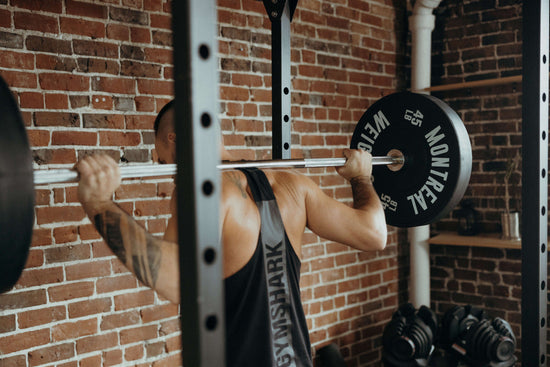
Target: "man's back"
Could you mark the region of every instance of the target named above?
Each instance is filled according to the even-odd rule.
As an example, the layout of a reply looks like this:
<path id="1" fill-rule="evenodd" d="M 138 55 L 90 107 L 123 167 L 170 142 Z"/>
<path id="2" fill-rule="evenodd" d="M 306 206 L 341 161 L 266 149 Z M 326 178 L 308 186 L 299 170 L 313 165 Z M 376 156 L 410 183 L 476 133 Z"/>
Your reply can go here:
<path id="1" fill-rule="evenodd" d="M 222 195 L 221 213 L 222 239 L 224 255 L 224 277 L 230 276 L 242 268 L 253 255 L 257 245 L 261 222 L 259 212 L 253 197 L 245 175 L 239 171 L 229 171 L 222 174 Z M 304 193 L 297 185 L 300 178 L 294 173 L 287 171 L 270 171 L 265 173 L 273 190 L 288 237 L 297 255 L 301 257 L 301 238 L 305 228 L 306 222 L 304 199 Z"/>

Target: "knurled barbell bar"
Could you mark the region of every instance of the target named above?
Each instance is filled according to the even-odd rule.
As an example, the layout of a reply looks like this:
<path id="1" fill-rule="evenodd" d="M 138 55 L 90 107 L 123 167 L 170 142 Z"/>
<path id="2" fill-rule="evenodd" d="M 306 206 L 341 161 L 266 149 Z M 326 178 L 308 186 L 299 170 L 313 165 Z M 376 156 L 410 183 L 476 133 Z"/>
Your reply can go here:
<path id="1" fill-rule="evenodd" d="M 471 172 L 472 153 L 468 134 L 460 118 L 448 105 L 436 98 L 428 95 L 400 92 L 383 97 L 367 109 L 356 126 L 351 141 L 350 148 L 368 150 L 373 156 L 373 168 L 374 186 L 384 207 L 387 223 L 394 226 L 407 227 L 419 226 L 433 222 L 448 214 L 459 202 L 467 188 Z M 0 118 L 2 122 L 2 132 L 0 136 L 0 293 L 10 290 L 21 275 L 30 247 L 34 222 L 34 185 L 50 183 L 77 181 L 78 175 L 74 170 L 33 170 L 33 160 L 24 125 L 17 105 L 6 83 L 0 78 Z M 300 168 L 340 166 L 346 162 L 344 158 L 223 163 L 219 169 L 231 169 L 248 166 L 263 168 L 278 168 L 289 167 Z M 171 175 L 175 173 L 175 165 L 130 165 L 120 167 L 124 178 Z"/>
<path id="2" fill-rule="evenodd" d="M 337 167 L 342 166 L 346 163 L 346 158 L 317 158 L 313 159 L 297 159 L 275 160 L 245 161 L 226 161 L 216 167 L 221 170 L 229 170 L 241 168 L 255 167 L 261 169 L 288 168 L 305 168 L 328 167 Z M 139 165 L 134 165 L 120 166 L 121 179 L 143 178 L 171 175 L 176 174 L 177 168 L 176 164 L 143 164 Z M 78 182 L 79 178 L 77 171 L 70 169 L 47 169 L 47 170 L 34 170 L 34 185 L 39 185 L 61 183 Z M 372 165 L 393 165 L 398 166 L 404 164 L 404 158 L 397 155 L 393 156 L 372 157 Z"/>

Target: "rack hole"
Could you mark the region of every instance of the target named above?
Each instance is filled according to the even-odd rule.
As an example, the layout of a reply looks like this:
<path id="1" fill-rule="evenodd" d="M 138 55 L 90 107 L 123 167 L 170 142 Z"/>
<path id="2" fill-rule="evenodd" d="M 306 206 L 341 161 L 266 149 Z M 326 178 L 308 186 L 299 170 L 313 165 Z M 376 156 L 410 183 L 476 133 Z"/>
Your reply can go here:
<path id="1" fill-rule="evenodd" d="M 218 318 L 215 316 L 217 315 L 211 315 L 207 317 L 205 321 L 205 325 L 208 330 L 212 331 L 216 329 L 218 324 Z"/>
<path id="2" fill-rule="evenodd" d="M 546 174 L 546 170 L 544 169 L 542 169 L 542 173 L 541 174 L 542 178 L 545 178 Z"/>
<path id="3" fill-rule="evenodd" d="M 201 125 L 205 128 L 207 128 L 211 126 L 212 120 L 210 116 L 211 115 L 207 113 L 203 113 L 201 116 Z"/>
<path id="4" fill-rule="evenodd" d="M 289 145 L 288 143 L 284 143 L 283 147 L 284 147 L 285 150 L 288 150 L 290 146 Z"/>
<path id="5" fill-rule="evenodd" d="M 283 122 L 288 122 L 289 120 L 289 116 L 288 115 L 284 115 L 283 120 L 285 121 Z"/>
<path id="6" fill-rule="evenodd" d="M 283 90 L 284 94 L 287 95 L 289 94 L 289 88 L 287 87 L 286 86 Z"/>
<path id="7" fill-rule="evenodd" d="M 541 245 L 541 253 L 545 253 L 546 249 L 546 247 L 544 243 Z"/>
<path id="8" fill-rule="evenodd" d="M 541 284 L 541 290 L 544 290 L 546 286 L 546 285 L 545 281 L 542 281 Z"/>
<path id="9" fill-rule="evenodd" d="M 546 133 L 544 130 L 542 133 L 542 139 L 545 140 L 546 138 Z"/>
<path id="10" fill-rule="evenodd" d="M 214 189 L 214 186 L 212 182 L 208 180 L 202 183 L 202 190 L 204 195 L 209 196 L 213 193 Z"/>
<path id="11" fill-rule="evenodd" d="M 542 101 L 545 102 L 546 102 L 546 93 L 543 93 L 542 96 Z"/>
<path id="12" fill-rule="evenodd" d="M 208 59 L 210 55 L 210 50 L 208 46 L 204 44 L 203 44 L 199 46 L 199 53 L 200 57 L 204 60 Z"/>
<path id="13" fill-rule="evenodd" d="M 203 255 L 204 261 L 208 264 L 210 265 L 211 264 L 216 260 L 216 251 L 212 248 L 208 248 L 204 251 Z"/>
<path id="14" fill-rule="evenodd" d="M 544 316 L 541 320 L 540 325 L 541 323 L 541 327 L 545 327 L 545 319 Z"/>
<path id="15" fill-rule="evenodd" d="M 547 59 L 546 55 L 543 55 L 542 60 L 545 65 L 547 60 Z"/>
<path id="16" fill-rule="evenodd" d="M 544 205 L 541 209 L 541 214 L 544 216 L 546 213 L 546 209 Z"/>

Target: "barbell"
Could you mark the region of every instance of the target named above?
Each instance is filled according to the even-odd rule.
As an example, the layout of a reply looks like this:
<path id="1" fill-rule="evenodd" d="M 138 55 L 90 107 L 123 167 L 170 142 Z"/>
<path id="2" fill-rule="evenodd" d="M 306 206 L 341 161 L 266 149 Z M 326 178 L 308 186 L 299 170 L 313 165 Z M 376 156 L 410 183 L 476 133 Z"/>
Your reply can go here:
<path id="1" fill-rule="evenodd" d="M 388 224 L 400 227 L 411 227 L 429 224 L 447 215 L 458 203 L 464 194 L 470 180 L 472 156 L 470 141 L 465 127 L 458 115 L 445 103 L 433 96 L 404 92 L 399 92 L 382 97 L 365 111 L 354 130 L 350 145 L 351 149 L 365 149 L 373 155 L 373 183 L 382 203 Z M 78 172 L 69 169 L 55 170 L 33 170 L 33 160 L 24 124 L 16 102 L 4 80 L 0 76 L 0 118 L 2 122 L 2 133 L 0 137 L 0 294 L 11 289 L 22 273 L 30 247 L 34 222 L 34 186 L 38 185 L 78 181 Z M 341 166 L 345 163 L 345 158 L 322 158 L 316 159 L 234 162 L 224 162 L 217 167 L 223 170 L 245 167 L 272 168 L 303 168 Z M 121 177 L 126 178 L 138 178 L 155 176 L 172 175 L 176 172 L 176 165 L 149 165 L 121 165 Z"/>

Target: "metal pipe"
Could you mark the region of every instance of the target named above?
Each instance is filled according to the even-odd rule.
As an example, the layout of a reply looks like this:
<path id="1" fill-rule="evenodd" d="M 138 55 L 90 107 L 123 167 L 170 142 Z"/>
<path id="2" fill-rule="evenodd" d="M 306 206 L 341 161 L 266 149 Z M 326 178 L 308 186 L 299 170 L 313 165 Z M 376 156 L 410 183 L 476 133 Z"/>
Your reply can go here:
<path id="1" fill-rule="evenodd" d="M 342 166 L 346 163 L 346 158 L 320 158 L 316 159 L 291 159 L 260 161 L 247 161 L 225 162 L 216 167 L 221 170 L 228 170 L 240 168 L 247 168 L 254 167 L 262 169 L 285 168 L 303 168 L 336 167 Z M 153 177 L 175 175 L 177 170 L 176 164 L 144 164 L 138 165 L 120 166 L 121 179 Z M 46 170 L 34 170 L 34 184 L 39 185 L 61 183 L 78 182 L 79 176 L 77 171 L 70 169 L 50 169 Z M 400 156 L 381 156 L 372 158 L 372 165 L 402 165 L 404 162 L 404 157 Z"/>

